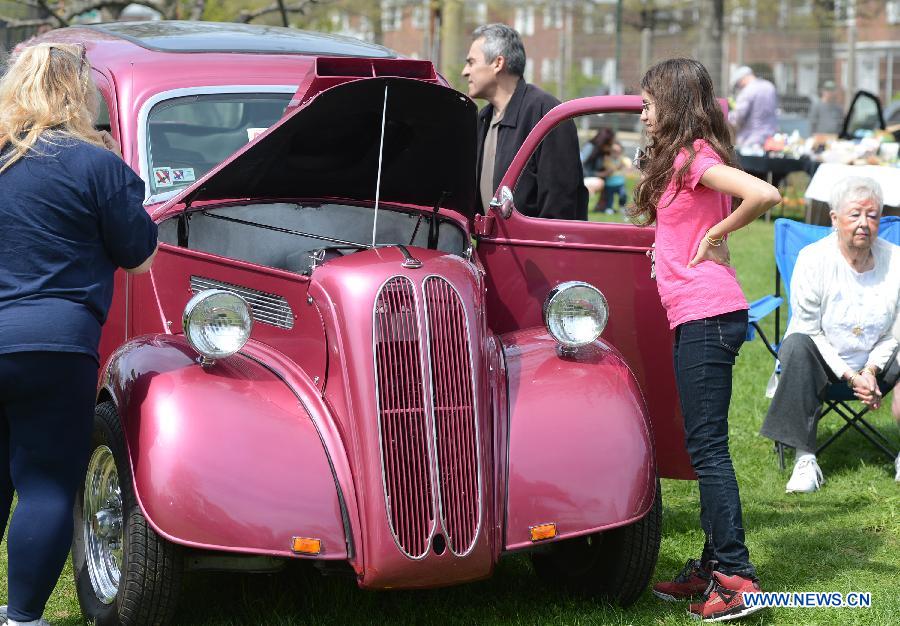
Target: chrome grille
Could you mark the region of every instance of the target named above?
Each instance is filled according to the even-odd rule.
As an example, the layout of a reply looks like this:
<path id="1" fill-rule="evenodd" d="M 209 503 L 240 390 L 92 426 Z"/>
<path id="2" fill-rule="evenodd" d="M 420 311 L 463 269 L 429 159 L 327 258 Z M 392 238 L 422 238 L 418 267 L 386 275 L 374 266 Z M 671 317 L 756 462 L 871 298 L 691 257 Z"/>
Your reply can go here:
<path id="1" fill-rule="evenodd" d="M 478 532 L 481 508 L 478 471 L 477 436 L 469 336 L 464 307 L 459 295 L 445 279 L 432 276 L 425 280 L 424 287 L 432 380 L 436 442 L 442 519 L 451 551 L 458 555 L 466 553 L 473 545 Z"/>
<path id="2" fill-rule="evenodd" d="M 418 317 L 414 285 L 406 278 L 394 277 L 383 286 L 375 302 L 374 319 L 374 340 L 378 411 L 385 492 L 391 529 L 400 548 L 410 557 L 418 558 L 426 554 L 434 520 L 433 497 L 428 465 L 429 461 Z"/>
<path id="3" fill-rule="evenodd" d="M 222 289 L 234 292 L 242 297 L 250 304 L 252 316 L 255 322 L 267 324 L 284 329 L 292 329 L 294 324 L 294 317 L 292 309 L 286 299 L 279 295 L 267 293 L 234 284 L 192 275 L 190 279 L 190 289 L 194 293 L 209 289 Z"/>

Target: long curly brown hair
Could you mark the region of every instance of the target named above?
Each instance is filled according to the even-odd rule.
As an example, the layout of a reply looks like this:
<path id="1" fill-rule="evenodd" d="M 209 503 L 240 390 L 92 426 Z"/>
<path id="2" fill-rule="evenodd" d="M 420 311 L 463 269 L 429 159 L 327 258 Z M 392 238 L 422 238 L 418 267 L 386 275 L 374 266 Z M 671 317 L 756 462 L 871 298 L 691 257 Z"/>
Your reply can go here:
<path id="1" fill-rule="evenodd" d="M 712 80 L 706 68 L 694 59 L 674 58 L 659 63 L 648 69 L 641 81 L 641 88 L 650 95 L 655 104 L 656 118 L 653 132 L 645 149 L 646 157 L 641 179 L 635 188 L 635 205 L 629 212 L 629 218 L 641 225 L 650 225 L 656 222 L 658 205 L 663 192 L 674 175 L 676 183 L 676 197 L 684 185 L 684 179 L 696 156 L 693 144 L 696 139 L 705 139 L 726 165 L 735 166 L 736 162 L 731 133 L 715 95 Z M 677 172 L 673 172 L 675 158 L 683 148 L 688 151 L 689 157 Z"/>

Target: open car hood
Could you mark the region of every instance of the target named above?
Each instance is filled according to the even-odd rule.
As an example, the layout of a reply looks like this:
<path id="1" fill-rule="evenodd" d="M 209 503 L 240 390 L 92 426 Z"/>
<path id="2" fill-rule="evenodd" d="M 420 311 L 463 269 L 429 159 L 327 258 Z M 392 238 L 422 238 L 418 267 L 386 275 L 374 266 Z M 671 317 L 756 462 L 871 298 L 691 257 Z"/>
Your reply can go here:
<path id="1" fill-rule="evenodd" d="M 476 134 L 477 107 L 467 96 L 449 88 L 408 78 L 370 78 L 344 83 L 323 91 L 301 107 L 290 112 L 269 130 L 164 204 L 153 216 L 159 219 L 178 212 L 188 203 L 221 200 L 284 198 L 340 198 L 365 201 L 375 201 L 381 151 L 380 201 L 432 206 L 438 203 L 471 217 L 475 205 Z M 385 121 L 382 150 L 382 113 Z"/>

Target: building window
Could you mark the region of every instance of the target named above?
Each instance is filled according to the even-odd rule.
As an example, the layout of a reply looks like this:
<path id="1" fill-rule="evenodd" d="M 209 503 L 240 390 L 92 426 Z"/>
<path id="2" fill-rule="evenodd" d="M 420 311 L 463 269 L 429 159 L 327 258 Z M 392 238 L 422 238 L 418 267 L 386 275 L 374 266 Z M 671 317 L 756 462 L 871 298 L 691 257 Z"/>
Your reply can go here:
<path id="1" fill-rule="evenodd" d="M 527 58 L 524 71 L 524 78 L 526 82 L 530 83 L 534 83 L 534 64 L 532 58 Z"/>
<path id="2" fill-rule="evenodd" d="M 480 2 L 476 5 L 475 12 L 475 19 L 476 23 L 481 24 L 486 24 L 488 21 L 488 7 L 486 2 Z"/>
<path id="3" fill-rule="evenodd" d="M 594 26 L 595 13 L 593 4 L 584 4 L 582 12 L 582 21 L 584 34 L 594 34 Z"/>
<path id="4" fill-rule="evenodd" d="M 336 12 L 331 14 L 331 21 L 334 31 L 339 33 L 346 34 L 350 32 L 350 21 L 348 13 L 338 13 Z"/>
<path id="5" fill-rule="evenodd" d="M 543 58 L 541 64 L 541 81 L 546 84 L 547 82 L 554 81 L 558 81 L 560 77 L 560 58 Z"/>
<path id="6" fill-rule="evenodd" d="M 516 8 L 515 13 L 514 28 L 519 32 L 521 36 L 530 36 L 534 35 L 535 22 L 534 7 L 526 7 L 522 8 Z"/>
<path id="7" fill-rule="evenodd" d="M 384 32 L 398 30 L 402 29 L 403 8 L 397 4 L 395 0 L 382 0 L 381 7 L 381 16 L 382 28 Z"/>
<path id="8" fill-rule="evenodd" d="M 852 0 L 834 0 L 834 14 L 835 20 L 841 21 L 855 18 L 855 2 Z"/>
<path id="9" fill-rule="evenodd" d="M 896 24 L 900 23 L 900 0 L 888 0 L 886 7 L 886 19 L 889 24 Z"/>
<path id="10" fill-rule="evenodd" d="M 411 17 L 411 27 L 418 30 L 422 30 L 426 29 L 428 16 L 426 7 L 419 5 L 412 8 Z"/>
<path id="11" fill-rule="evenodd" d="M 616 30 L 616 21 L 614 13 L 607 13 L 604 17 L 604 25 L 603 29 L 605 34 L 614 34 Z"/>
<path id="12" fill-rule="evenodd" d="M 614 83 L 616 78 L 615 73 L 615 59 L 609 58 L 605 60 L 602 71 L 602 75 L 603 83 L 611 88 L 615 87 Z"/>
<path id="13" fill-rule="evenodd" d="M 581 58 L 581 75 L 587 78 L 592 78 L 594 74 L 594 59 L 589 57 Z"/>
<path id="14" fill-rule="evenodd" d="M 543 23 L 543 27 L 546 29 L 558 29 L 562 28 L 563 22 L 562 11 L 562 7 L 557 4 L 550 4 L 544 8 Z"/>

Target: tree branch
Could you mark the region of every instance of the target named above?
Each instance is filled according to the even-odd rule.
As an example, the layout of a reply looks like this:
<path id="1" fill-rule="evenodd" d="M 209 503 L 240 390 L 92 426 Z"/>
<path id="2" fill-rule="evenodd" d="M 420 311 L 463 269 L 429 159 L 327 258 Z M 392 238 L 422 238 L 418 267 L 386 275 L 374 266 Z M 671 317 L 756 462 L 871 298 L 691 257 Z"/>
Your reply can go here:
<path id="1" fill-rule="evenodd" d="M 206 0 L 195 0 L 189 15 L 189 19 L 194 21 L 201 20 L 205 9 Z"/>
<path id="2" fill-rule="evenodd" d="M 321 3 L 326 0 L 304 0 L 290 4 L 285 4 L 280 0 L 264 7 L 250 11 L 245 9 L 241 11 L 235 21 L 242 23 L 248 23 L 257 18 L 276 12 L 305 14 L 310 6 Z"/>
<path id="3" fill-rule="evenodd" d="M 69 26 L 69 19 L 62 17 L 53 10 L 48 4 L 45 0 L 37 0 L 40 7 L 53 18 L 58 21 L 61 26 Z"/>
<path id="4" fill-rule="evenodd" d="M 69 26 L 74 18 L 87 12 L 109 8 L 123 9 L 130 4 L 137 4 L 148 7 L 157 11 L 170 20 L 174 15 L 176 4 L 175 0 L 90 0 L 68 4 L 61 2 L 56 2 L 52 4 L 46 0 L 15 0 L 15 4 L 42 9 L 48 13 L 48 17 L 23 19 L 1 16 L 0 19 L 5 21 L 7 26 L 29 26 L 52 25 Z"/>

